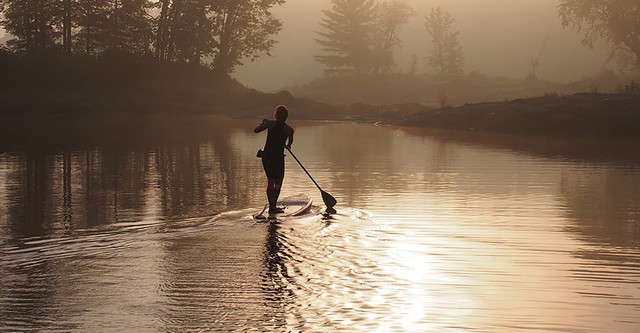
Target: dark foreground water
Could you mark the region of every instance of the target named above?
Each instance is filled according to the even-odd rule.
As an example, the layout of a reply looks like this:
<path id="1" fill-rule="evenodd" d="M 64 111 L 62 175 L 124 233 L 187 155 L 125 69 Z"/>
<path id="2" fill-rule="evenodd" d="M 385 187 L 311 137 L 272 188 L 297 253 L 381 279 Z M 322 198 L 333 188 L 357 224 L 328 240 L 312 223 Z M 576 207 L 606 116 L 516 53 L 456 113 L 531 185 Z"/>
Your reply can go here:
<path id="1" fill-rule="evenodd" d="M 256 223 L 249 216 L 264 204 L 264 179 L 256 153 L 265 136 L 252 134 L 254 122 L 221 121 L 208 139 L 108 144 L 61 146 L 8 150 L 0 154 L 0 331 L 119 332 L 625 332 L 640 332 L 640 165 L 635 156 L 594 158 L 472 144 L 397 129 L 351 124 L 298 124 L 294 151 L 323 188 L 338 198 L 338 214 L 327 220 L 316 214 L 278 224 Z M 283 196 L 300 192 L 311 193 L 319 211 L 323 205 L 319 193 L 290 156 Z M 586 151 L 581 143 L 575 151 Z M 572 145 L 563 143 L 565 153 Z"/>

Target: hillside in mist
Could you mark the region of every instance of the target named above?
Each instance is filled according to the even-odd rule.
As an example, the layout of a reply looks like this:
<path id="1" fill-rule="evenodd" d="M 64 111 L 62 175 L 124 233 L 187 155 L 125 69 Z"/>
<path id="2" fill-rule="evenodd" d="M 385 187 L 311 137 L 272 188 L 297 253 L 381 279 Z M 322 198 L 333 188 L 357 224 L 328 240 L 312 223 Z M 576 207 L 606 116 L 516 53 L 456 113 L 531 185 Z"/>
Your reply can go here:
<path id="1" fill-rule="evenodd" d="M 432 75 L 384 74 L 369 76 L 325 77 L 306 84 L 284 88 L 297 97 L 309 98 L 320 102 L 337 105 L 359 103 L 379 105 L 390 104 L 417 103 L 431 107 L 456 106 L 471 103 L 498 101 L 535 97 L 546 95 L 563 95 L 588 92 L 617 93 L 623 90 L 625 85 L 630 83 L 633 79 L 619 76 L 608 71 L 574 82 L 562 83 L 539 80 L 518 79 L 503 77 L 490 77 L 475 73 L 454 78 L 441 78 Z"/>

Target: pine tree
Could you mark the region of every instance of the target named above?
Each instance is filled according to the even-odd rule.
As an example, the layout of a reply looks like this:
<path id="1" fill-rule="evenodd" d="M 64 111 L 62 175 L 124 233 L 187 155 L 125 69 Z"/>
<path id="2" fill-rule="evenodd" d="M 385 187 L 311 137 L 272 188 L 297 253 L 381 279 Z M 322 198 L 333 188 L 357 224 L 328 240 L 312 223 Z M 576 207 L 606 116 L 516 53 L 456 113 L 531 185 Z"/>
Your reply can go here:
<path id="1" fill-rule="evenodd" d="M 37 54 L 56 49 L 56 41 L 61 33 L 54 28 L 59 22 L 59 17 L 55 16 L 61 11 L 60 5 L 57 1 L 43 0 L 2 0 L 3 16 L 0 20 L 0 24 L 4 26 L 5 30 L 17 38 L 8 42 L 9 47 L 20 52 L 31 54 Z"/>
<path id="2" fill-rule="evenodd" d="M 106 50 L 116 50 L 133 54 L 142 55 L 149 51 L 152 43 L 152 22 L 148 12 L 152 5 L 149 0 L 107 0 L 107 16 L 101 30 L 103 43 L 102 48 Z"/>
<path id="3" fill-rule="evenodd" d="M 75 52 L 95 56 L 99 54 L 104 50 L 107 43 L 105 39 L 106 35 L 102 32 L 105 26 L 109 11 L 108 3 L 103 0 L 77 0 L 76 7 L 78 12 L 76 20 L 78 29 L 73 39 L 74 43 Z"/>
<path id="4" fill-rule="evenodd" d="M 0 22 L 10 34 L 17 37 L 9 43 L 14 50 L 34 54 L 53 51 L 69 54 L 75 51 L 93 55 L 98 54 L 108 49 L 117 49 L 136 54 L 143 54 L 150 49 L 152 28 L 149 13 L 151 6 L 150 0 L 0 0 L 3 2 L 4 16 Z"/>
<path id="5" fill-rule="evenodd" d="M 322 46 L 325 55 L 315 56 L 316 60 L 328 68 L 324 71 L 328 74 L 339 74 L 348 73 L 365 74 L 371 72 L 374 67 L 373 33 L 377 16 L 377 6 L 373 0 L 332 0 L 332 9 L 322 11 L 325 16 L 320 25 L 327 30 L 316 33 L 321 37 L 315 40 Z"/>

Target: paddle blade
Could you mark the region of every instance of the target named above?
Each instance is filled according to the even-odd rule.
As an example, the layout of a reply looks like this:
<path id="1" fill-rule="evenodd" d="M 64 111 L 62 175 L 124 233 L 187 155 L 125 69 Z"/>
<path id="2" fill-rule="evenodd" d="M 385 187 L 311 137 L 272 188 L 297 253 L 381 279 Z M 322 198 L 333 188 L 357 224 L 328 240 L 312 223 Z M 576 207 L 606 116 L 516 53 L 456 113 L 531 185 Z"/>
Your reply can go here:
<path id="1" fill-rule="evenodd" d="M 327 212 L 332 214 L 336 213 L 336 211 L 333 207 L 337 204 L 337 200 L 330 194 L 322 190 L 321 191 L 322 198 L 327 208 L 326 209 Z"/>

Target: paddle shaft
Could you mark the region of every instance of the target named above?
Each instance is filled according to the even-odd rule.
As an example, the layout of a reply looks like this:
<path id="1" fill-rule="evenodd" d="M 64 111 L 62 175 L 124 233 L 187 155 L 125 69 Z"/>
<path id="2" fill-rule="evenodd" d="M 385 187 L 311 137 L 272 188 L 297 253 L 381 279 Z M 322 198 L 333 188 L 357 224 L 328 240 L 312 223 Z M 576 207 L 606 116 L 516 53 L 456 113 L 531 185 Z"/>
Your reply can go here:
<path id="1" fill-rule="evenodd" d="M 290 148 L 286 147 L 286 148 L 292 156 L 313 182 L 317 188 L 321 191 L 323 191 L 318 184 L 313 178 L 303 165 L 291 150 Z"/>
<path id="2" fill-rule="evenodd" d="M 336 210 L 333 208 L 337 203 L 336 199 L 328 193 L 322 190 L 318 184 L 313 178 L 310 174 L 291 150 L 289 147 L 285 147 L 290 153 L 296 161 L 305 172 L 319 190 L 320 190 L 322 198 L 326 206 L 326 212 L 330 214 L 335 214 Z"/>

